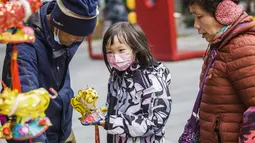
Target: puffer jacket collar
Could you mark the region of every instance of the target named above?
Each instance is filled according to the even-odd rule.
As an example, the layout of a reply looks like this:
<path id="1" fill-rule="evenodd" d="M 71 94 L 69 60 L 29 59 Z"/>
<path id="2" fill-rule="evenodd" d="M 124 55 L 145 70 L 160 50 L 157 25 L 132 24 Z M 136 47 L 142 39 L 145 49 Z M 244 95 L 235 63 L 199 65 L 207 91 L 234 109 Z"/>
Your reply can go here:
<path id="1" fill-rule="evenodd" d="M 219 49 L 225 46 L 229 41 L 235 37 L 240 34 L 248 32 L 255 35 L 255 22 L 253 20 L 252 16 L 250 16 L 245 12 L 243 12 L 243 13 L 235 23 L 217 39 L 212 43 L 211 44 L 211 45 L 220 44 L 219 47 Z M 241 24 L 243 25 L 240 25 Z M 225 41 L 222 41 L 223 40 Z"/>

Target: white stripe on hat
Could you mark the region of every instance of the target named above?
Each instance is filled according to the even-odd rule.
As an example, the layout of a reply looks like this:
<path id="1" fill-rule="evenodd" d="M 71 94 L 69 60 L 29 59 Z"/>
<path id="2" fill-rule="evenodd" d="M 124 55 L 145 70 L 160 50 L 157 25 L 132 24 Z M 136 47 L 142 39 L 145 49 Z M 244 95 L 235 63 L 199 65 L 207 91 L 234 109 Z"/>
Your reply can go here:
<path id="1" fill-rule="evenodd" d="M 65 7 L 65 6 L 62 1 L 63 0 L 57 0 L 57 3 L 61 11 L 68 16 L 75 18 L 80 19 L 88 20 L 93 19 L 97 17 L 99 13 L 98 7 L 97 5 L 96 11 L 96 15 L 91 17 L 86 16 L 82 16 L 72 11 Z"/>

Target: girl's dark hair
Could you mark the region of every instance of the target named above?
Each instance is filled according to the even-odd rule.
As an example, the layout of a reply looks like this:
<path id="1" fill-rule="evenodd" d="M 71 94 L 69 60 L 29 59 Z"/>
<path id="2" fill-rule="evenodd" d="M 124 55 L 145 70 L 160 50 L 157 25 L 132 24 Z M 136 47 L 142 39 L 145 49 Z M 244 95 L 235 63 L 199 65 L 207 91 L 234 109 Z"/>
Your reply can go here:
<path id="1" fill-rule="evenodd" d="M 210 14 L 214 15 L 216 11 L 216 9 L 219 3 L 223 1 L 224 0 L 183 0 L 183 3 L 186 5 L 190 5 L 197 4 L 202 8 L 209 13 L 212 13 Z M 239 4 L 240 0 L 232 0 L 234 3 Z"/>
<path id="2" fill-rule="evenodd" d="M 106 54 L 106 48 L 107 44 L 111 44 L 112 45 L 114 41 L 114 38 L 116 35 L 120 43 L 124 43 L 130 46 L 134 53 L 136 53 L 136 61 L 141 67 L 142 68 L 146 68 L 151 65 L 155 62 L 155 60 L 149 50 L 148 40 L 147 39 L 144 32 L 143 31 L 137 24 L 132 24 L 128 22 L 119 22 L 114 24 L 106 31 L 106 32 L 103 38 L 103 43 L 102 47 L 104 58 L 105 63 L 109 71 L 111 72 L 111 68 L 107 60 Z"/>

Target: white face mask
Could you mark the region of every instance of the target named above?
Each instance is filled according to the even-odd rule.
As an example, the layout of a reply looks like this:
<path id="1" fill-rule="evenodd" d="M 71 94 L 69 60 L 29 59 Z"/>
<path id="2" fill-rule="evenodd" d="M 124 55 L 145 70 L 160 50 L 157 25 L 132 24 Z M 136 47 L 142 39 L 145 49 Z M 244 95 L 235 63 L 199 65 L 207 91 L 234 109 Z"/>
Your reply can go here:
<path id="1" fill-rule="evenodd" d="M 58 33 L 59 35 L 59 30 L 55 28 L 53 34 L 54 34 L 54 38 L 55 42 L 57 42 L 60 46 L 61 44 L 60 40 L 59 37 Z"/>

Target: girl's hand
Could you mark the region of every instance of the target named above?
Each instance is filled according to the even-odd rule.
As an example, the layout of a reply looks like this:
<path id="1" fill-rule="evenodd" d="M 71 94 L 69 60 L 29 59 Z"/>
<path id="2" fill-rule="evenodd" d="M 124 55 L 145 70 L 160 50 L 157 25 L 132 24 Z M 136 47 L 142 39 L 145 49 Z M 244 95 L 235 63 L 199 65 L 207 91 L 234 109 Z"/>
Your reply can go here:
<path id="1" fill-rule="evenodd" d="M 105 125 L 105 120 L 101 120 L 99 123 L 100 126 L 104 127 Z"/>

